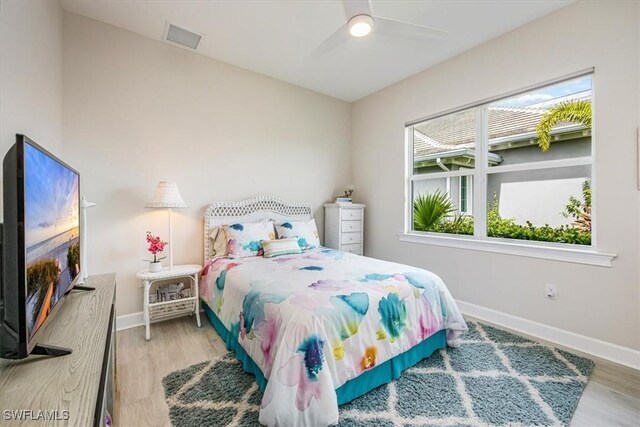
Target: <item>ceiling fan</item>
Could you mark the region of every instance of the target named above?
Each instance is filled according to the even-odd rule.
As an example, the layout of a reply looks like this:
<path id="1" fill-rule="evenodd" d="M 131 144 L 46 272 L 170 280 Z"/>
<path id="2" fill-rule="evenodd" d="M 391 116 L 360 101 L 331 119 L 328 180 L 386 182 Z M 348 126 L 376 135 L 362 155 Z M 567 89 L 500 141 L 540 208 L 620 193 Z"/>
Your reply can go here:
<path id="1" fill-rule="evenodd" d="M 445 31 L 410 23 L 390 19 L 372 15 L 371 8 L 369 0 L 343 0 L 343 4 L 347 22 L 339 28 L 319 45 L 314 51 L 315 56 L 321 56 L 349 41 L 351 37 L 361 38 L 373 33 L 395 38 L 420 42 L 436 39 L 445 40 L 449 34 Z"/>

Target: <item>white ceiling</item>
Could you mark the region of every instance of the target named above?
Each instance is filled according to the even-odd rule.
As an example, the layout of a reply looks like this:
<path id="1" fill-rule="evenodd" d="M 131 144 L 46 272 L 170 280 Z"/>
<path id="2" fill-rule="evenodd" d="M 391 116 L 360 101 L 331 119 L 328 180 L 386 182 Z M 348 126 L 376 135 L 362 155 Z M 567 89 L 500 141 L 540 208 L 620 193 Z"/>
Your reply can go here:
<path id="1" fill-rule="evenodd" d="M 394 1 L 372 0 L 371 7 L 373 15 L 440 29 L 449 33 L 449 39 L 421 45 L 373 34 L 361 39 L 354 39 L 328 54 L 318 57 L 310 53 L 347 20 L 341 2 L 328 0 L 268 1 L 114 0 L 61 0 L 62 7 L 66 10 L 161 41 L 167 21 L 192 31 L 205 34 L 197 53 L 348 101 L 354 101 L 544 15 L 570 4 L 574 0 L 481 0 Z"/>

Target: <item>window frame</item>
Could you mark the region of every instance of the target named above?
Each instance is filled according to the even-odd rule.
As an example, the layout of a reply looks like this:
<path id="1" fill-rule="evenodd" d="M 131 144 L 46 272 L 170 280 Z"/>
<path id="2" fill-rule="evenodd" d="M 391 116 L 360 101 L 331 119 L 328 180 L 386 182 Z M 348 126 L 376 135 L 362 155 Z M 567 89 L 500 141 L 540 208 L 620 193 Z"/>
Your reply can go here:
<path id="1" fill-rule="evenodd" d="M 489 166 L 487 158 L 489 153 L 488 126 L 488 106 L 497 101 L 551 85 L 590 75 L 592 76 L 592 104 L 595 105 L 595 68 L 589 68 L 584 70 L 496 96 L 405 123 L 405 210 L 404 233 L 397 233 L 401 241 L 477 250 L 602 266 L 610 266 L 615 254 L 597 252 L 597 186 L 596 182 L 595 107 L 592 114 L 591 155 L 564 159 L 533 161 L 508 165 Z M 500 173 L 538 170 L 572 166 L 589 166 L 592 192 L 592 218 L 591 245 L 584 245 L 501 238 L 487 236 L 487 182 L 490 175 Z M 476 119 L 476 140 L 474 168 L 414 175 L 413 159 L 414 155 L 413 126 L 423 122 L 469 109 L 475 109 Z M 413 230 L 413 183 L 417 181 L 457 177 L 472 176 L 472 210 L 474 218 L 474 235 L 462 235 L 417 231 Z"/>

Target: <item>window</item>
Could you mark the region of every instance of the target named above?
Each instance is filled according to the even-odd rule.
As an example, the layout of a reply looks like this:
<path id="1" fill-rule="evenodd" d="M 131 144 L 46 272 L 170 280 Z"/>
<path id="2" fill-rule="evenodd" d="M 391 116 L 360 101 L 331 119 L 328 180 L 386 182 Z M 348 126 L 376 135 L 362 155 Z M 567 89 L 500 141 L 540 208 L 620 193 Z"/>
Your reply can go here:
<path id="1" fill-rule="evenodd" d="M 408 200 L 407 231 L 465 236 L 478 240 L 494 241 L 501 239 L 534 241 L 557 245 L 575 245 L 589 248 L 592 244 L 592 167 L 593 163 L 591 130 L 592 74 L 585 74 L 522 93 L 407 125 L 407 134 L 409 149 L 407 185 Z"/>

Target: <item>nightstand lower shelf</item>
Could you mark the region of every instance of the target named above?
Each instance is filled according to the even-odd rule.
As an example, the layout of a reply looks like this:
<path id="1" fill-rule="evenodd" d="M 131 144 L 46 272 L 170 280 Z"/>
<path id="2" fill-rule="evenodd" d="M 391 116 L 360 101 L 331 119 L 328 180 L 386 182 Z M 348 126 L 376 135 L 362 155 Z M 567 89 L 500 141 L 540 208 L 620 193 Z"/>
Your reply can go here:
<path id="1" fill-rule="evenodd" d="M 149 304 L 149 317 L 151 322 L 168 318 L 183 314 L 195 312 L 197 299 L 196 297 L 184 297 L 176 300 L 159 302 Z"/>
<path id="2" fill-rule="evenodd" d="M 137 276 L 142 282 L 144 289 L 144 305 L 143 310 L 145 329 L 145 336 L 146 340 L 150 340 L 150 327 L 151 321 L 159 321 L 175 317 L 179 315 L 191 313 L 195 315 L 198 327 L 201 327 L 198 287 L 198 277 L 201 267 L 197 265 L 182 265 L 171 268 L 165 268 L 161 271 L 156 273 L 152 273 L 147 270 L 139 271 Z M 183 297 L 165 301 L 157 301 L 151 290 L 154 283 L 162 281 L 182 279 L 181 278 L 189 279 L 191 287 L 181 291 Z"/>

